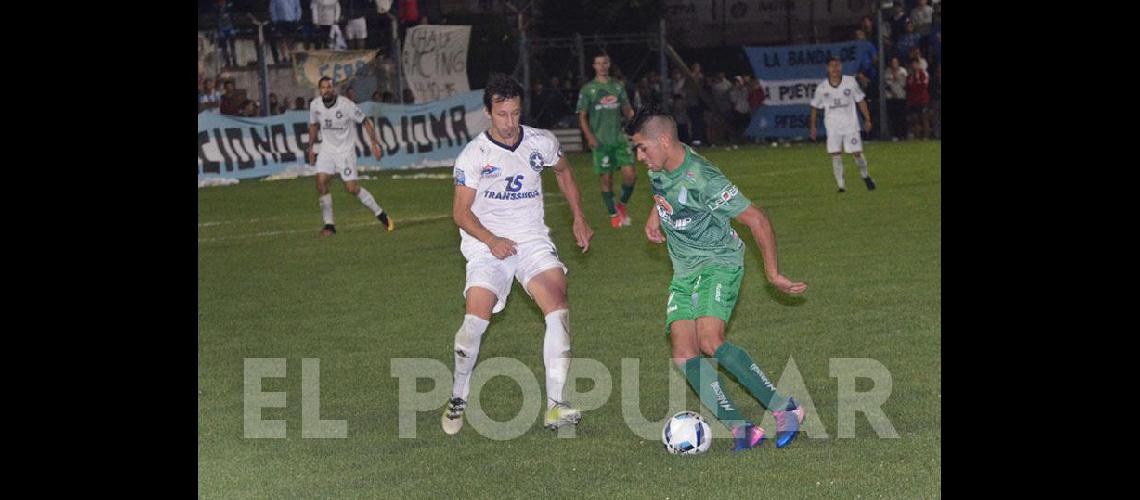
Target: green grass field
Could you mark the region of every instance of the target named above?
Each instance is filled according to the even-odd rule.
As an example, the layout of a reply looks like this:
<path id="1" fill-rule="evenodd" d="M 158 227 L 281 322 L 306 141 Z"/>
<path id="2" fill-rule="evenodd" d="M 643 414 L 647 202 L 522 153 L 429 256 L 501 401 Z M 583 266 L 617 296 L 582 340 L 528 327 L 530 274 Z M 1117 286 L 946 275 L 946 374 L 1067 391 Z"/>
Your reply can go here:
<path id="1" fill-rule="evenodd" d="M 390 369 L 395 358 L 433 358 L 451 370 L 453 336 L 463 317 L 464 261 L 451 215 L 453 184 L 449 179 L 391 179 L 416 172 L 369 173 L 377 179 L 362 181 L 398 224 L 390 234 L 336 180 L 333 184 L 338 234 L 323 241 L 316 236 L 321 224 L 313 178 L 269 182 L 245 181 L 236 186 L 198 189 L 198 496 L 203 497 L 623 497 L 646 498 L 858 497 L 925 498 L 941 496 L 941 142 L 870 143 L 865 147 L 878 190 L 867 192 L 850 157 L 846 155 L 848 193 L 837 194 L 823 144 L 778 148 L 704 149 L 700 150 L 771 217 L 776 231 L 783 274 L 810 284 L 803 298 L 782 297 L 766 284 L 757 248 L 747 233 L 746 276 L 726 338 L 748 350 L 774 381 L 780 381 L 792 359 L 809 398 L 827 437 L 809 432 L 781 451 L 769 440 L 761 448 L 734 455 L 723 427 L 713 426 L 718 438 L 704 456 L 682 457 L 666 454 L 658 437 L 640 438 L 623 418 L 622 392 L 633 381 L 640 386 L 639 410 L 648 420 L 661 420 L 669 410 L 669 345 L 661 330 L 671 266 L 665 246 L 648 243 L 641 228 L 651 202 L 643 164 L 631 206 L 632 228 L 610 229 L 587 155 L 570 155 L 587 217 L 596 232 L 588 255 L 575 251 L 569 209 L 551 174 L 545 175 L 546 221 L 568 269 L 574 357 L 600 361 L 612 378 L 612 394 L 599 408 L 587 411 L 573 438 L 561 438 L 541 427 L 541 415 L 521 437 L 502 441 L 484 437 L 469 423 L 456 438 L 444 435 L 438 423 L 443 401 L 415 416 L 416 438 L 399 439 L 398 381 Z M 855 413 L 846 436 L 840 436 L 840 381 L 830 371 L 841 358 L 871 358 L 887 368 L 893 389 L 882 408 L 899 437 L 881 439 L 863 413 Z M 517 358 L 542 382 L 543 316 L 517 283 L 505 311 L 495 317 L 483 340 L 479 362 L 498 357 Z M 287 407 L 262 409 L 261 419 L 286 421 L 286 439 L 245 439 L 245 358 L 284 358 L 288 374 L 261 380 L 261 391 L 285 393 Z M 302 438 L 302 358 L 319 358 L 320 419 L 348 421 L 346 439 Z M 482 386 L 481 407 L 495 421 L 512 420 L 523 406 L 523 389 L 500 375 Z M 761 421 L 763 408 L 729 377 L 728 391 L 746 416 Z M 438 387 L 427 379 L 416 384 L 418 392 L 450 391 L 450 378 Z M 622 359 L 641 360 L 637 377 L 622 377 Z M 697 396 L 686 388 L 687 409 L 700 410 Z M 578 381 L 579 392 L 600 388 L 588 381 Z M 869 391 L 873 383 L 858 378 L 857 391 Z M 421 171 L 450 176 L 447 168 Z"/>

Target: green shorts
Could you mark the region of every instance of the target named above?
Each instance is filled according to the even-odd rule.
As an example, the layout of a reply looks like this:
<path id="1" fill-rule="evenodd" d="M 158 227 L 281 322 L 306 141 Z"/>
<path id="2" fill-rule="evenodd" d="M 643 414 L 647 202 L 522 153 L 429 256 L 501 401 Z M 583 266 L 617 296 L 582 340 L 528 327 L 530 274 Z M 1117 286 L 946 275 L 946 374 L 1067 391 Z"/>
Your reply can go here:
<path id="1" fill-rule="evenodd" d="M 600 144 L 593 152 L 594 171 L 598 175 L 612 172 L 620 167 L 629 166 L 633 166 L 634 162 L 629 144 L 624 141 L 617 143 L 604 145 Z"/>
<path id="2" fill-rule="evenodd" d="M 703 268 L 698 272 L 682 278 L 674 278 L 670 284 L 666 311 L 667 315 L 665 329 L 667 335 L 672 322 L 679 320 L 693 320 L 703 316 L 717 317 L 728 323 L 737 300 L 744 271 L 742 267 L 718 265 L 711 265 Z"/>

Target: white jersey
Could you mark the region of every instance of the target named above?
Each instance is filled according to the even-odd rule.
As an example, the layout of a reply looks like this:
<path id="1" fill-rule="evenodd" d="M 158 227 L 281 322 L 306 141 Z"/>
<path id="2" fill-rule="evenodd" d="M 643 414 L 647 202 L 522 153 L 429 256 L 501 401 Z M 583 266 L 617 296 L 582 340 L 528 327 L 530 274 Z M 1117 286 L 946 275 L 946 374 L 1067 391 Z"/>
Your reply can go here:
<path id="1" fill-rule="evenodd" d="M 365 116 L 361 110 L 350 100 L 342 96 L 337 96 L 333 106 L 327 107 L 319 96 L 310 102 L 310 123 L 319 125 L 322 142 L 320 153 L 328 153 L 341 154 L 355 151 L 352 135 L 355 131 L 355 124 L 363 123 Z"/>
<path id="2" fill-rule="evenodd" d="M 859 125 L 856 110 L 856 103 L 864 100 L 865 96 L 854 77 L 844 75 L 837 87 L 832 86 L 829 79 L 824 79 L 816 88 L 811 104 L 814 108 L 825 109 L 824 124 L 828 135 L 858 133 Z"/>
<path id="3" fill-rule="evenodd" d="M 456 160 L 454 171 L 455 186 L 465 186 L 476 190 L 471 210 L 484 226 L 497 236 L 511 239 L 517 243 L 548 237 L 549 230 L 544 221 L 544 207 L 541 175 L 543 170 L 554 165 L 562 155 L 558 139 L 548 130 L 520 126 L 521 141 L 513 149 L 491 139 L 489 131 L 484 132 L 468 143 Z M 463 246 L 481 242 L 460 228 Z"/>

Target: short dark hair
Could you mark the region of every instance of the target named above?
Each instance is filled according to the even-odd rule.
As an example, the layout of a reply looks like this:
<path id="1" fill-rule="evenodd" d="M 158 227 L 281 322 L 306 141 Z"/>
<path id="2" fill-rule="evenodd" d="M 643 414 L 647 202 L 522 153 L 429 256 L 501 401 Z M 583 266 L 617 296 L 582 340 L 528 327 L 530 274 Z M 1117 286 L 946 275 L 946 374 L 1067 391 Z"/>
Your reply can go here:
<path id="1" fill-rule="evenodd" d="M 518 97 L 521 101 L 524 91 L 521 85 L 511 77 L 505 74 L 504 73 L 491 73 L 484 89 L 483 101 L 486 109 L 489 113 L 492 109 L 492 104 L 493 96 L 497 97 L 496 101 L 499 102 L 512 99 Z"/>
<path id="2" fill-rule="evenodd" d="M 625 128 L 625 133 L 630 136 L 643 132 L 650 120 L 656 117 L 666 118 L 670 122 L 674 122 L 672 115 L 655 104 L 651 103 L 638 109 L 635 115 L 627 124 Z"/>
<path id="3" fill-rule="evenodd" d="M 320 78 L 318 82 L 318 88 L 322 82 L 323 83 L 326 80 L 330 81 L 331 84 L 332 80 L 331 77 L 326 76 L 321 78 Z"/>
<path id="4" fill-rule="evenodd" d="M 832 61 L 841 63 L 841 60 L 836 56 L 830 56 L 827 61 L 827 62 L 829 65 Z"/>

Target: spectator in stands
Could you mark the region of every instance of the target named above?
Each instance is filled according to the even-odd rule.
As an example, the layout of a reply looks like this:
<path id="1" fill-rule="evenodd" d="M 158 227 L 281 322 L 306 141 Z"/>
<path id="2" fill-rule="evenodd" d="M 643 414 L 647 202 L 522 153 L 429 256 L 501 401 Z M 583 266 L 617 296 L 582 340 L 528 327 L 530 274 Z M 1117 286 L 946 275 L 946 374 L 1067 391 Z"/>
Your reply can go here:
<path id="1" fill-rule="evenodd" d="M 214 80 L 210 78 L 205 78 L 202 83 L 202 87 L 199 92 L 198 97 L 198 111 L 201 112 L 207 110 L 214 113 L 218 113 L 218 108 L 220 104 L 222 96 L 217 90 L 214 85 Z"/>
<path id="2" fill-rule="evenodd" d="M 308 107 L 306 101 L 304 97 L 297 97 L 294 102 L 294 106 L 293 110 L 298 111 L 308 111 Z"/>
<path id="3" fill-rule="evenodd" d="M 906 138 L 907 128 L 906 123 L 906 85 L 908 74 L 907 70 L 901 66 L 899 57 L 892 57 L 884 78 L 888 119 L 889 133 L 894 141 Z"/>
<path id="4" fill-rule="evenodd" d="M 744 134 L 750 122 L 751 116 L 751 109 L 749 103 L 749 94 L 751 90 L 748 82 L 749 76 L 736 76 L 733 81 L 732 86 L 729 92 L 729 96 L 731 107 L 731 118 L 729 122 L 734 142 L 745 143 L 746 139 Z"/>
<path id="5" fill-rule="evenodd" d="M 398 103 L 393 92 L 389 91 L 383 91 L 381 102 L 386 103 L 391 103 L 393 104 Z"/>
<path id="6" fill-rule="evenodd" d="M 922 55 L 921 50 L 917 47 L 911 47 L 909 51 L 907 59 L 909 64 L 917 61 L 922 69 L 925 71 L 929 71 L 929 65 L 926 59 Z"/>
<path id="7" fill-rule="evenodd" d="M 941 140 L 941 64 L 935 64 L 935 70 L 931 81 L 930 88 L 932 132 L 934 138 Z"/>
<path id="8" fill-rule="evenodd" d="M 215 5 L 217 11 L 218 25 L 216 40 L 221 51 L 222 61 L 223 66 L 237 66 L 235 54 L 235 38 L 236 34 L 232 20 L 233 2 L 228 0 L 216 0 Z"/>
<path id="9" fill-rule="evenodd" d="M 677 93 L 673 95 L 672 108 L 672 113 L 678 128 L 678 137 L 681 142 L 689 142 L 689 139 L 692 135 L 691 131 L 692 127 L 689 120 L 688 107 L 683 93 Z M 678 79 L 673 81 L 684 82 L 684 77 L 678 72 Z"/>
<path id="10" fill-rule="evenodd" d="M 378 102 L 382 102 L 382 98 L 381 93 L 379 89 L 376 89 L 372 94 L 370 98 L 370 101 L 380 103 Z"/>
<path id="11" fill-rule="evenodd" d="M 399 0 L 398 18 L 399 18 L 402 37 L 403 31 L 410 27 L 420 23 L 420 17 L 418 2 L 417 0 Z"/>
<path id="12" fill-rule="evenodd" d="M 905 33 L 905 26 L 909 19 L 906 14 L 904 6 L 901 1 L 894 4 L 894 10 L 888 22 L 887 26 L 890 30 L 889 36 L 893 45 L 896 45 L 901 36 Z"/>
<path id="13" fill-rule="evenodd" d="M 410 88 L 405 88 L 403 91 L 403 104 L 415 104 L 415 98 L 414 94 Z"/>
<path id="14" fill-rule="evenodd" d="M 367 29 L 365 15 L 370 12 L 375 12 L 375 7 L 372 0 L 347 0 L 347 15 L 348 21 L 346 27 L 346 36 L 350 50 L 362 50 L 366 49 Z"/>
<path id="15" fill-rule="evenodd" d="M 726 123 L 732 123 L 732 106 L 728 92 L 733 88 L 733 83 L 728 80 L 724 72 L 716 72 L 710 80 L 710 90 L 713 96 L 713 101 L 716 111 L 719 116 L 723 117 Z"/>
<path id="16" fill-rule="evenodd" d="M 354 102 L 354 103 L 359 102 L 357 99 L 357 94 L 354 88 L 350 84 L 345 91 L 345 97 Z"/>
<path id="17" fill-rule="evenodd" d="M 920 47 L 921 43 L 921 35 L 914 31 L 914 24 L 908 20 L 905 25 L 905 31 L 898 39 L 896 47 L 901 57 L 903 63 L 909 65 L 911 61 L 910 59 L 911 49 Z"/>
<path id="18" fill-rule="evenodd" d="M 301 19 L 301 9 L 299 0 L 270 0 L 270 17 L 272 24 L 269 34 L 268 42 L 270 47 L 274 64 L 279 64 L 291 60 L 291 42 L 298 29 L 298 23 Z"/>
<path id="19" fill-rule="evenodd" d="M 236 86 L 233 80 L 226 80 L 224 84 L 224 92 L 220 104 L 220 113 L 224 115 L 236 116 L 240 115 L 241 109 L 244 99 L 244 95 L 240 95 L 236 90 Z"/>
<path id="20" fill-rule="evenodd" d="M 877 46 L 878 42 L 878 32 L 876 24 L 870 15 L 864 15 L 861 21 L 860 28 L 865 34 L 869 42 Z"/>
<path id="21" fill-rule="evenodd" d="M 313 19 L 313 24 L 318 28 L 316 34 L 318 48 L 327 48 L 332 26 L 338 23 L 342 17 L 341 7 L 338 0 L 312 0 L 311 7 Z"/>
<path id="22" fill-rule="evenodd" d="M 270 93 L 269 98 L 269 102 L 268 115 L 274 115 L 279 114 L 280 109 L 279 108 L 278 96 L 274 93 Z"/>
<path id="23" fill-rule="evenodd" d="M 930 122 L 929 109 L 930 97 L 929 90 L 930 82 L 928 73 L 920 67 L 919 60 L 911 62 L 911 70 L 906 84 L 908 115 L 913 137 L 917 139 L 925 139 L 929 137 L 930 131 Z"/>
<path id="24" fill-rule="evenodd" d="M 749 89 L 748 101 L 749 105 L 749 114 L 752 115 L 764 104 L 766 97 L 765 91 L 759 80 L 753 76 L 748 76 L 746 81 Z M 762 140 L 766 138 L 763 135 L 763 126 L 761 126 L 761 132 L 754 140 Z"/>
<path id="25" fill-rule="evenodd" d="M 930 34 L 933 15 L 933 8 L 927 4 L 927 0 L 917 0 L 917 4 L 912 10 L 910 14 L 910 19 L 914 24 L 915 31 L 922 36 L 927 36 Z"/>

